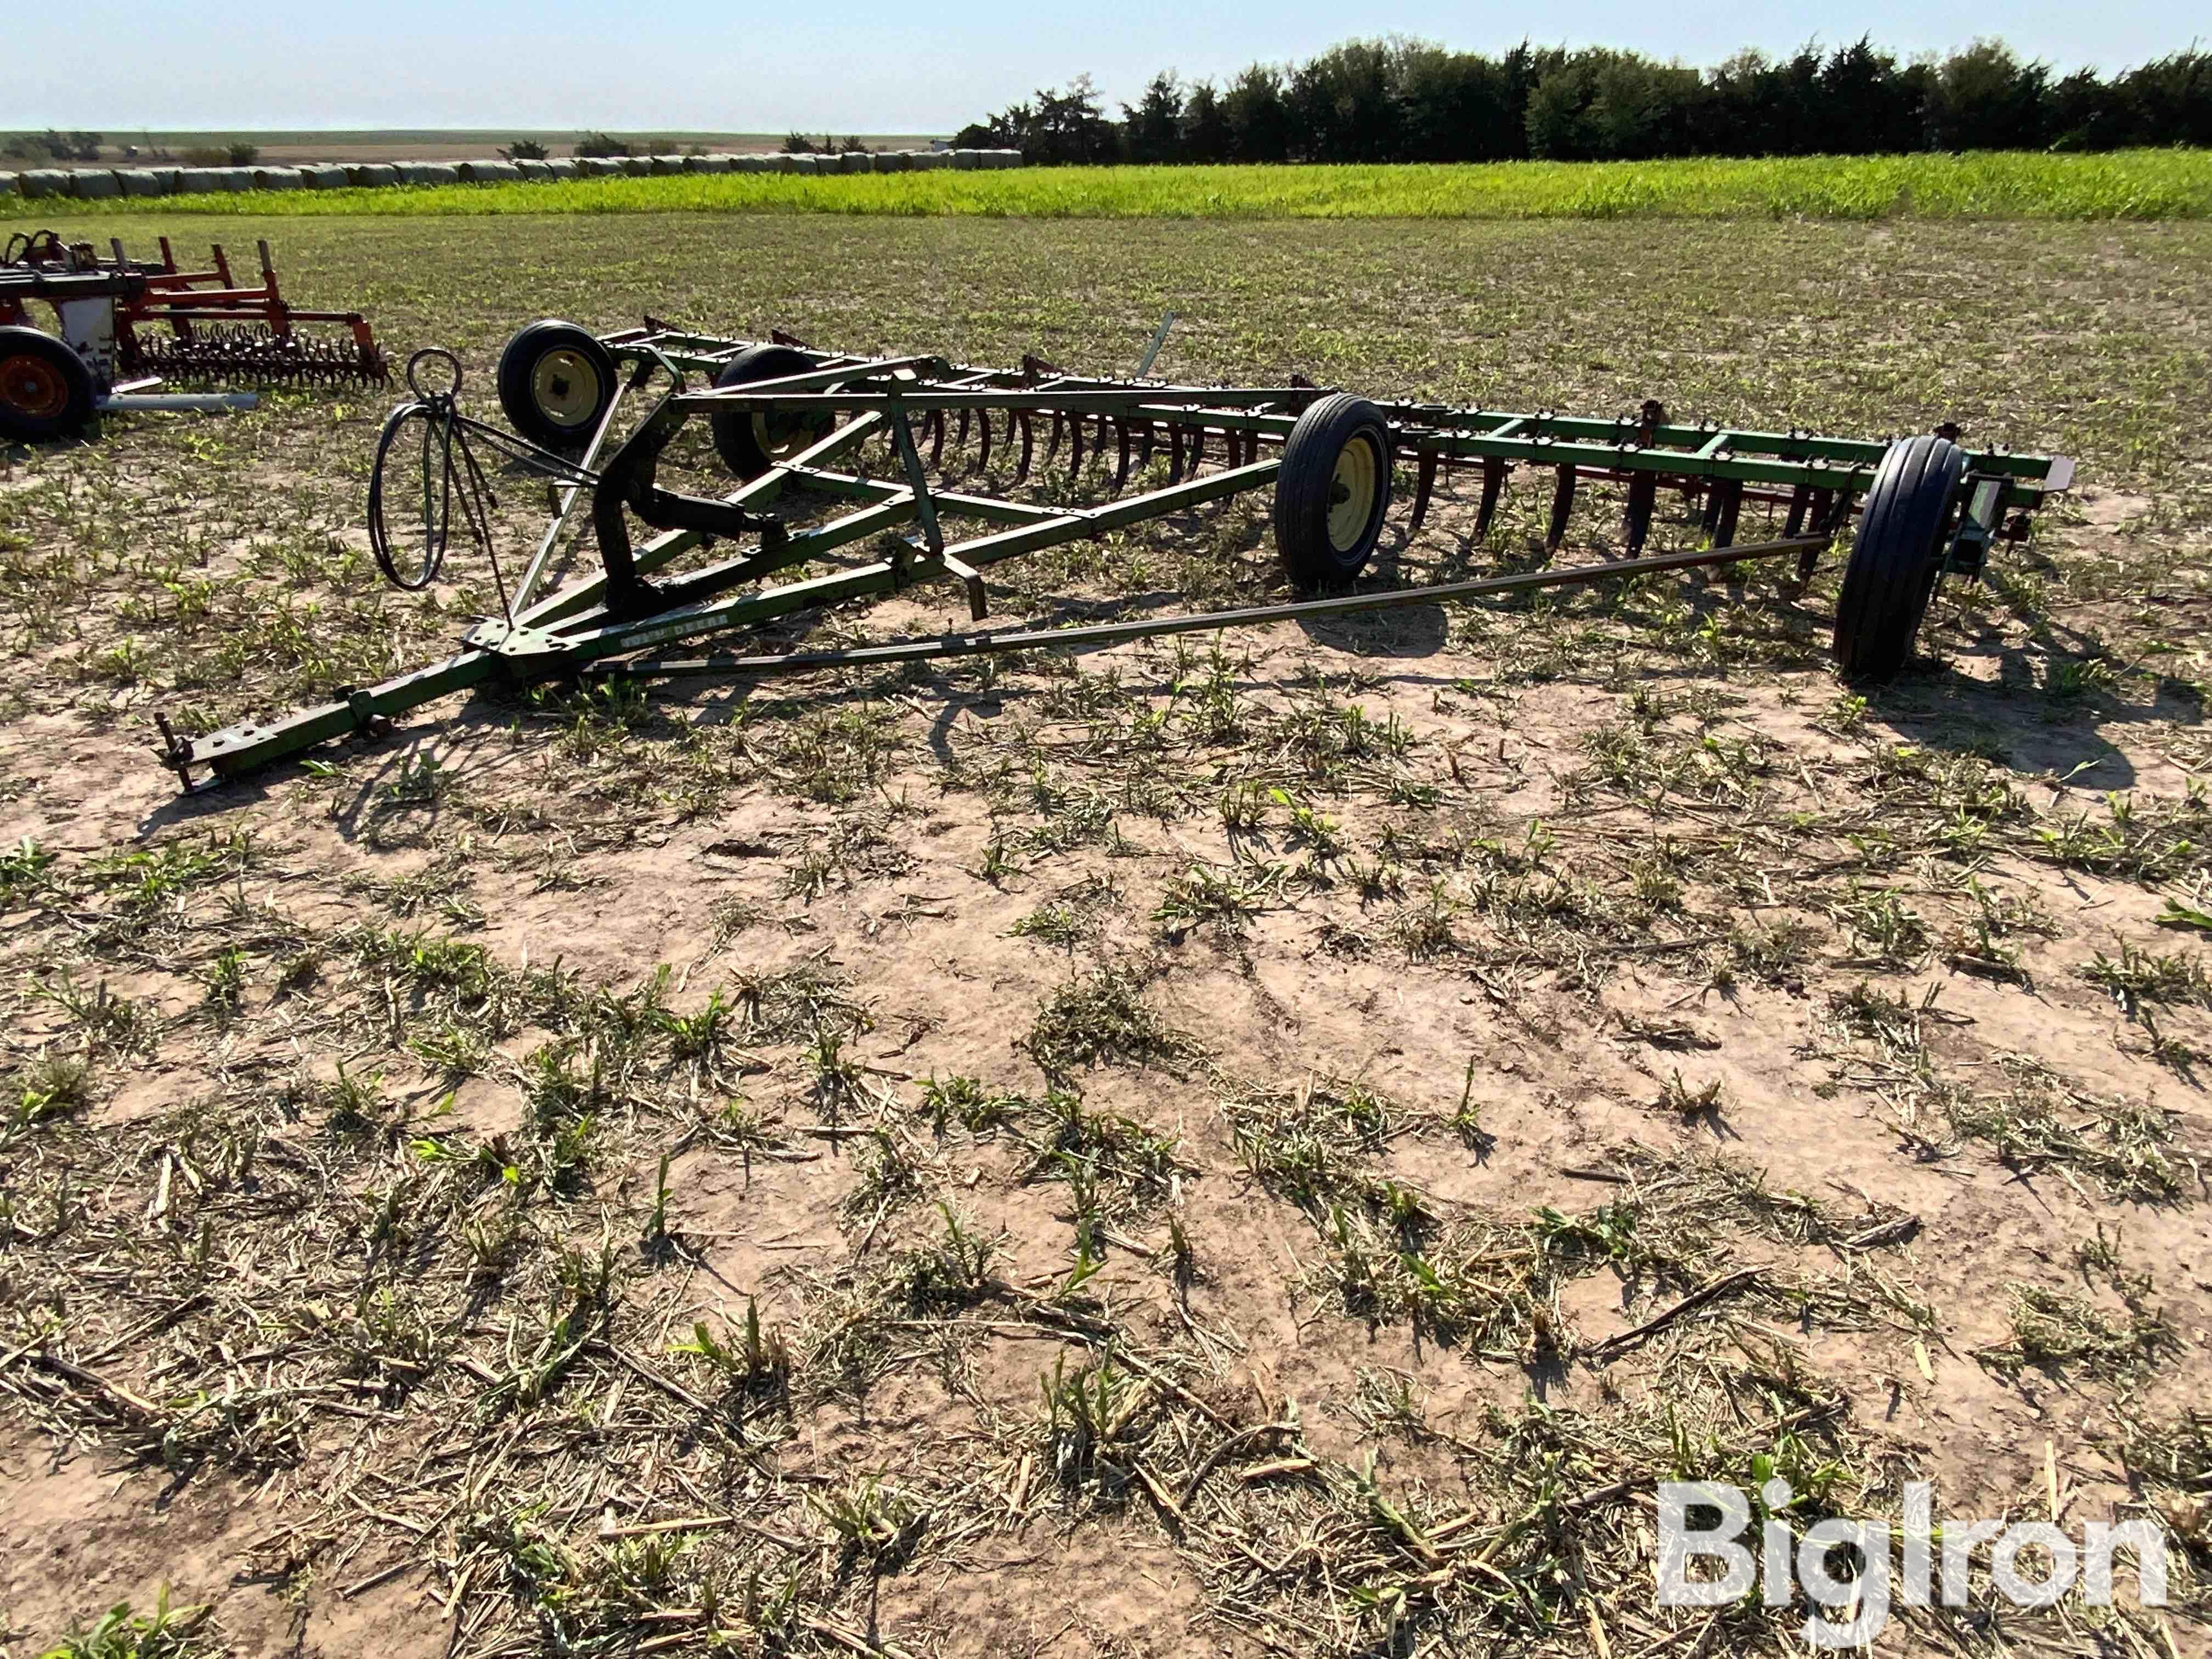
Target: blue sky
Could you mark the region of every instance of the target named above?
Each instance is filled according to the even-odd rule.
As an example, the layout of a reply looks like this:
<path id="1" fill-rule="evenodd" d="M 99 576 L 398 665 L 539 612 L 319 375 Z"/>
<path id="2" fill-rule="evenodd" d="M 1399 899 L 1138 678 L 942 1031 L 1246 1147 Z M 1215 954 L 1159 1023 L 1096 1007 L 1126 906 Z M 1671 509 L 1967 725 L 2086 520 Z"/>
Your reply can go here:
<path id="1" fill-rule="evenodd" d="M 1165 0 L 963 0 L 951 5 L 860 0 L 768 6 L 751 0 L 661 0 L 633 9 L 546 0 L 307 8 L 256 24 L 202 8 L 149 8 L 140 0 L 71 0 L 71 4 L 19 7 L 6 27 L 9 70 L 0 79 L 0 130 L 52 125 L 105 130 L 430 127 L 890 132 L 944 131 L 1087 70 L 1112 100 L 1133 98 L 1152 71 L 1171 66 L 1188 78 L 1230 76 L 1249 61 L 1298 58 L 1352 34 L 1407 33 L 1468 49 L 1497 51 L 1526 35 L 1544 44 L 1620 46 L 1705 64 L 1747 45 L 1782 51 L 1814 36 L 1831 44 L 1865 34 L 1900 54 L 1962 46 L 1977 32 L 1994 33 L 2064 70 L 2086 64 L 2109 70 L 2189 46 L 2205 14 L 2172 0 L 2133 0 L 2094 7 L 2031 0 L 1972 14 L 1891 0 L 1852 8 L 1782 0 L 1729 15 L 1640 0 L 1567 0 L 1536 8 L 1485 9 L 1389 0 L 1368 9 L 1304 0 L 1214 9 Z"/>

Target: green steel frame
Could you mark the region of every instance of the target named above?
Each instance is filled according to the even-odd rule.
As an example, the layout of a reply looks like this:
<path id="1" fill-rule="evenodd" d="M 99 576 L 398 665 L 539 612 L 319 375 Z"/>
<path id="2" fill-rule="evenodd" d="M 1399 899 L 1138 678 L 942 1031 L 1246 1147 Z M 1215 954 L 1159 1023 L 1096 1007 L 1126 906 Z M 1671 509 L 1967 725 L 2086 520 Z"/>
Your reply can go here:
<path id="1" fill-rule="evenodd" d="M 1059 647 L 1321 614 L 1466 599 L 1514 588 L 1571 585 L 1796 552 L 1802 574 L 1850 517 L 1886 453 L 1886 442 L 1672 423 L 1656 402 L 1617 421 L 1382 402 L 1397 462 L 1416 473 L 1411 528 L 1418 532 L 1440 477 L 1470 470 L 1481 477 L 1480 534 L 1516 471 L 1549 477 L 1552 545 L 1558 545 L 1582 481 L 1607 480 L 1626 488 L 1627 557 L 1475 581 L 1053 632 L 979 632 L 854 652 L 671 660 L 635 659 L 635 653 L 925 581 L 959 582 L 976 621 L 988 613 L 985 571 L 1007 559 L 1273 485 L 1297 416 L 1324 392 L 1305 382 L 1272 387 L 1200 386 L 1067 375 L 1033 358 L 1014 370 L 977 369 L 933 357 L 860 358 L 802 348 L 806 372 L 701 391 L 754 343 L 650 325 L 600 337 L 627 374 L 577 458 L 538 457 L 558 482 L 551 520 L 498 617 L 478 623 L 446 660 L 283 717 L 185 738 L 161 722 L 166 761 L 189 791 L 355 732 L 374 732 L 423 702 L 494 682 L 526 684 L 594 674 L 761 673 L 980 651 Z M 957 419 L 959 436 L 1018 447 L 1018 477 L 1032 469 L 1041 427 L 1049 426 L 1046 459 L 1111 460 L 1117 488 L 1144 471 L 1166 440 L 1168 483 L 1093 507 L 1048 506 L 946 487 L 936 461 Z M 660 453 L 689 418 L 807 417 L 830 428 L 720 499 L 669 492 L 654 477 Z M 1993 543 L 2025 535 L 2028 514 L 2072 482 L 2070 460 L 1993 449 L 1971 453 L 1945 568 L 1976 574 Z M 1639 556 L 1661 488 L 1700 505 L 1707 546 L 1692 552 Z M 588 500 L 601 568 L 548 594 L 545 580 L 580 507 Z M 798 531 L 762 511 L 787 490 L 852 502 L 854 510 Z M 1769 503 L 1787 514 L 1782 538 L 1740 544 L 1736 514 L 1745 501 Z M 884 556 L 770 586 L 763 580 L 864 542 L 878 542 Z M 684 575 L 653 580 L 676 560 L 718 539 L 744 550 Z M 661 378 L 672 386 L 619 438 L 623 413 Z M 871 441 L 886 443 L 882 471 L 857 464 Z M 978 522 L 983 533 L 949 540 L 949 520 Z M 632 518 L 660 532 L 633 545 Z"/>

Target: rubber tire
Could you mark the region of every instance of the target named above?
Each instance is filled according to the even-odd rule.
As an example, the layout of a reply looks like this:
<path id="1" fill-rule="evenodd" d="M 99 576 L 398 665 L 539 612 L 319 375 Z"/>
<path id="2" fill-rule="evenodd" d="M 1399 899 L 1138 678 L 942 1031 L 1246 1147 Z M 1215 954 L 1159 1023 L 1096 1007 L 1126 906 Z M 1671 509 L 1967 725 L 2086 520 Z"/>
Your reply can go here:
<path id="1" fill-rule="evenodd" d="M 1279 557 L 1294 586 L 1305 592 L 1346 584 L 1356 578 L 1370 557 L 1389 506 L 1391 491 L 1391 440 L 1387 421 L 1376 405 L 1351 394 L 1335 393 L 1316 400 L 1299 416 L 1285 444 L 1273 495 L 1273 523 Z M 1353 546 L 1341 550 L 1334 545 L 1328 526 L 1335 470 L 1340 454 L 1352 442 L 1370 442 L 1376 449 L 1376 495 L 1366 525 Z"/>
<path id="2" fill-rule="evenodd" d="M 729 471 L 740 481 L 751 481 L 777 464 L 760 442 L 751 415 L 733 413 L 709 416 L 714 447 Z M 797 349 L 768 343 L 752 347 L 731 360 L 717 372 L 713 385 L 720 388 L 781 379 L 809 372 L 817 366 L 815 360 Z M 835 422 L 827 416 L 817 420 L 803 416 L 825 436 Z"/>
<path id="3" fill-rule="evenodd" d="M 1965 452 L 1942 437 L 1922 435 L 1893 442 L 1883 456 L 1857 526 L 1838 602 L 1832 641 L 1833 655 L 1844 676 L 1880 681 L 1894 676 L 1906 662 L 1938 578 L 1965 469 Z"/>
<path id="4" fill-rule="evenodd" d="M 619 374 L 612 353 L 591 332 L 571 323 L 549 318 L 518 330 L 501 352 L 496 377 L 498 398 L 509 424 L 519 435 L 544 448 L 564 452 L 579 450 L 587 444 L 616 395 Z M 556 350 L 570 350 L 586 359 L 599 376 L 599 392 L 586 419 L 574 425 L 563 425 L 549 416 L 538 403 L 531 387 L 535 370 L 545 355 Z"/>
<path id="5" fill-rule="evenodd" d="M 9 359 L 27 356 L 40 360 L 58 374 L 65 392 L 61 410 L 51 415 L 33 415 L 6 401 L 4 390 L 0 390 L 0 439 L 20 442 L 48 441 L 77 436 L 91 424 L 95 410 L 96 390 L 91 370 L 76 351 L 58 337 L 27 325 L 0 325 L 0 388 L 5 388 L 5 365 Z"/>

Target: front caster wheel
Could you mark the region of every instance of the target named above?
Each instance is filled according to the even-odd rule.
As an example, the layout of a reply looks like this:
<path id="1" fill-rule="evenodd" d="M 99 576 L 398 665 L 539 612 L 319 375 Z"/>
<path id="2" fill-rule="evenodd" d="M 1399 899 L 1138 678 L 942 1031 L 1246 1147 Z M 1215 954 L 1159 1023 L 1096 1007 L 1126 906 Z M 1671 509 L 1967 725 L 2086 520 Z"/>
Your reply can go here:
<path id="1" fill-rule="evenodd" d="M 501 351 L 496 378 L 499 400 L 509 423 L 519 434 L 541 447 L 573 452 L 587 443 L 616 395 L 618 372 L 612 355 L 597 337 L 574 324 L 547 319 L 518 331 Z"/>

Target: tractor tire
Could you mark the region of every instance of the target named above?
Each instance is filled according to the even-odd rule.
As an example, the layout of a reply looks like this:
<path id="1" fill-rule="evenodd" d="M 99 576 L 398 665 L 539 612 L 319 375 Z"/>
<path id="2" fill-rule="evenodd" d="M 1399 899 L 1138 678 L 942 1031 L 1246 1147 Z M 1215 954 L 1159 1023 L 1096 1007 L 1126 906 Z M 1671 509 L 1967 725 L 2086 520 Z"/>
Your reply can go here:
<path id="1" fill-rule="evenodd" d="M 1379 537 L 1391 497 L 1391 439 L 1387 422 L 1375 404 L 1350 394 L 1335 393 L 1316 401 L 1299 416 L 1285 444 L 1274 491 L 1272 519 L 1279 557 L 1293 585 L 1305 593 L 1351 582 L 1364 569 Z"/>
<path id="2" fill-rule="evenodd" d="M 1886 453 L 1864 502 L 1838 602 L 1832 647 L 1838 665 L 1846 678 L 1879 680 L 1893 678 L 1905 663 L 1932 595 L 1954 520 L 1966 459 L 1963 450 L 1940 436 L 1923 435 L 1893 442 Z"/>
<path id="3" fill-rule="evenodd" d="M 0 439 L 20 442 L 49 441 L 79 435 L 90 425 L 95 410 L 96 390 L 91 368 L 61 339 L 27 325 L 0 326 Z"/>
<path id="4" fill-rule="evenodd" d="M 735 413 L 713 415 L 709 419 L 715 449 L 731 472 L 741 481 L 750 481 L 819 441 L 835 426 L 835 416 L 826 412 L 795 412 L 769 415 Z M 817 366 L 813 359 L 795 348 L 770 343 L 755 346 L 734 357 L 716 374 L 713 385 L 720 389 L 805 374 Z"/>
<path id="5" fill-rule="evenodd" d="M 619 375 L 613 356 L 597 337 L 574 324 L 547 319 L 526 326 L 511 337 L 501 353 L 496 376 L 498 398 L 509 423 L 520 436 L 541 447 L 565 453 L 580 449 L 589 441 L 616 395 Z"/>

